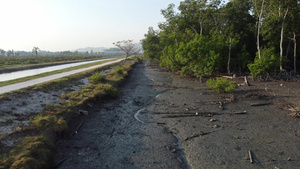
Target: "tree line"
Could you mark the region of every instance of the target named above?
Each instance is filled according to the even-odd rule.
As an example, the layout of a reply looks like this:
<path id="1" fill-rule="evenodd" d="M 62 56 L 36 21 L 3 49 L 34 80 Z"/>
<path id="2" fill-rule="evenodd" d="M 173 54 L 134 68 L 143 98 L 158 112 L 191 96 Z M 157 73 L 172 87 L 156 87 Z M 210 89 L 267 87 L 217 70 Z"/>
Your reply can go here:
<path id="1" fill-rule="evenodd" d="M 30 56 L 72 56 L 90 56 L 117 55 L 121 55 L 123 54 L 121 50 L 118 48 L 110 48 L 106 49 L 101 52 L 95 52 L 92 50 L 83 52 L 75 51 L 59 51 L 55 52 L 49 51 L 40 50 L 40 48 L 38 47 L 33 47 L 32 51 L 20 51 L 8 50 L 6 51 L 2 49 L 0 49 L 0 59 L 5 57 L 9 57 Z"/>
<path id="2" fill-rule="evenodd" d="M 193 75 L 200 78 L 206 75 L 211 75 L 217 72 L 226 72 L 229 74 L 235 73 L 250 72 L 252 76 L 256 77 L 266 73 L 281 72 L 285 71 L 297 73 L 297 57 L 299 53 L 297 49 L 297 38 L 300 32 L 300 0 L 231 0 L 225 4 L 220 0 L 183 0 L 176 11 L 174 4 L 170 4 L 166 9 L 161 10 L 161 13 L 164 17 L 166 21 L 158 24 L 159 30 L 155 30 L 151 26 L 143 39 L 142 44 L 145 56 L 151 59 L 159 61 L 160 65 L 175 70 L 180 70 L 182 75 Z"/>

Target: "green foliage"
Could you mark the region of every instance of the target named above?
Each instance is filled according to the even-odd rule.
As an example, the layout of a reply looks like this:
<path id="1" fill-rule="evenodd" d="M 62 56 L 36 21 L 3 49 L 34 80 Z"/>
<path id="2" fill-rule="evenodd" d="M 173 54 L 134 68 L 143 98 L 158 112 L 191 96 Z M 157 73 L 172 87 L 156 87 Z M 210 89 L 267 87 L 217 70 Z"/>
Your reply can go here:
<path id="1" fill-rule="evenodd" d="M 223 78 L 218 78 L 214 79 L 210 79 L 206 81 L 207 86 L 220 93 L 229 92 L 235 91 L 233 90 L 239 87 L 238 86 L 236 82 L 234 81 L 228 81 L 227 79 Z"/>
<path id="2" fill-rule="evenodd" d="M 252 64 L 248 64 L 248 67 L 252 76 L 254 77 L 258 77 L 259 76 L 263 73 L 271 73 L 269 72 L 278 70 L 279 66 L 279 58 L 274 52 L 274 48 L 264 48 L 261 52 L 262 58 L 260 59 L 256 58 Z"/>
<path id="3" fill-rule="evenodd" d="M 88 79 L 91 83 L 95 84 L 104 82 L 105 80 L 105 78 L 101 73 L 97 72 L 96 73 L 89 77 Z"/>
<path id="4" fill-rule="evenodd" d="M 115 67 L 112 71 L 108 72 L 106 76 L 106 80 L 113 82 L 117 82 L 122 80 L 128 75 L 128 71 L 130 71 L 132 66 L 132 65 L 136 62 L 132 60 L 130 61 L 125 62 L 125 64 L 118 66 Z"/>
<path id="5" fill-rule="evenodd" d="M 145 39 L 142 40 L 142 46 L 144 50 L 144 56 L 147 58 L 154 60 L 159 60 L 160 57 L 162 53 L 162 50 L 160 44 L 160 38 L 157 31 L 153 31 L 155 30 L 151 27 L 150 27 L 147 34 L 145 34 Z"/>
<path id="6" fill-rule="evenodd" d="M 191 41 L 186 44 L 185 43 L 181 43 L 177 51 L 176 52 L 176 57 L 182 67 L 180 68 L 184 71 L 181 72 L 182 74 L 183 75 L 192 71 L 196 77 L 201 77 L 205 75 L 210 75 L 214 72 L 219 69 L 220 63 L 221 62 L 220 51 L 215 47 L 215 43 L 219 41 L 219 40 L 214 39 L 210 39 L 204 36 L 199 35 L 195 35 L 197 36 Z M 222 43 L 220 43 L 220 47 Z"/>
<path id="7" fill-rule="evenodd" d="M 115 67 L 114 70 L 118 75 L 123 75 L 124 73 L 124 69 L 121 67 Z"/>
<path id="8" fill-rule="evenodd" d="M 72 62 L 76 61 L 89 60 L 96 59 L 100 59 L 104 57 L 94 56 L 36 56 L 19 56 L 17 57 L 1 57 L 0 62 L 0 68 L 5 67 L 15 66 L 18 65 L 22 66 L 29 65 L 38 64 L 42 64 L 62 62 L 72 61 Z"/>

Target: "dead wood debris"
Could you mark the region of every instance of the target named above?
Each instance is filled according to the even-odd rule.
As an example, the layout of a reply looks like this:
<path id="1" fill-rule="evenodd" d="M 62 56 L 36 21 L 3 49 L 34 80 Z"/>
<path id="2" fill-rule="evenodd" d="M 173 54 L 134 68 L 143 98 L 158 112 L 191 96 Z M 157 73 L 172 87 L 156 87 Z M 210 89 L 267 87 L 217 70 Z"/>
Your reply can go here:
<path id="1" fill-rule="evenodd" d="M 248 154 L 249 152 L 249 157 L 250 163 L 253 163 L 253 158 L 252 153 L 249 149 Z"/>
<path id="2" fill-rule="evenodd" d="M 162 126 L 166 124 L 167 123 L 161 122 L 157 122 L 157 125 Z"/>
<path id="3" fill-rule="evenodd" d="M 186 138 L 184 141 L 192 140 L 192 139 L 202 136 L 207 135 L 213 132 L 207 132 L 203 133 L 203 132 L 199 134 L 195 134 Z"/>
<path id="4" fill-rule="evenodd" d="M 291 111 L 293 113 L 288 114 L 294 118 L 300 118 L 300 107 L 294 107 L 290 105 L 289 104 L 289 108 L 287 110 Z"/>
<path id="5" fill-rule="evenodd" d="M 272 103 L 251 103 L 251 106 L 263 106 L 270 105 Z"/>
<path id="6" fill-rule="evenodd" d="M 233 114 L 240 115 L 247 114 L 247 111 L 242 111 L 238 112 L 234 112 Z"/>
<path id="7" fill-rule="evenodd" d="M 244 82 L 240 84 L 237 85 L 239 86 L 251 86 L 251 85 L 248 80 L 248 77 L 246 75 L 244 78 Z"/>
<path id="8" fill-rule="evenodd" d="M 166 116 L 162 116 L 162 118 L 173 118 L 188 117 L 195 117 L 199 116 L 204 117 L 211 117 L 215 115 L 219 115 L 219 113 L 211 112 L 204 112 L 188 113 L 184 113 L 168 112 L 156 112 L 153 114 L 167 114 Z"/>
<path id="9" fill-rule="evenodd" d="M 79 129 L 80 129 L 84 122 L 83 120 L 72 134 L 72 136 L 76 134 Z"/>

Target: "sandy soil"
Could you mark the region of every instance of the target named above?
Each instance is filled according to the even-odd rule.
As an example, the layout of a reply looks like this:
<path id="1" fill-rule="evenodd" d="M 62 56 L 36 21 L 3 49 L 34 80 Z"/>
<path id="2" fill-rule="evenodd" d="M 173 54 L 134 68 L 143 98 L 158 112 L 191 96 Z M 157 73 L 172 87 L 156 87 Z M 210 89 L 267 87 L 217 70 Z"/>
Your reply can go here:
<path id="1" fill-rule="evenodd" d="M 229 102 L 226 98 L 232 95 L 222 96 L 208 89 L 205 84 L 201 84 L 198 80 L 191 78 L 180 78 L 176 75 L 163 71 L 154 64 L 146 65 L 139 64 L 133 71 L 128 80 L 121 89 L 125 93 L 116 100 L 100 101 L 85 119 L 83 125 L 75 136 L 58 142 L 56 161 L 65 160 L 59 168 L 200 168 L 300 168 L 300 119 L 289 116 L 290 112 L 284 109 L 290 106 L 300 106 L 298 82 L 251 82 L 252 86 L 238 88 L 235 95 L 236 102 Z M 250 106 L 254 104 L 266 104 L 262 106 Z"/>

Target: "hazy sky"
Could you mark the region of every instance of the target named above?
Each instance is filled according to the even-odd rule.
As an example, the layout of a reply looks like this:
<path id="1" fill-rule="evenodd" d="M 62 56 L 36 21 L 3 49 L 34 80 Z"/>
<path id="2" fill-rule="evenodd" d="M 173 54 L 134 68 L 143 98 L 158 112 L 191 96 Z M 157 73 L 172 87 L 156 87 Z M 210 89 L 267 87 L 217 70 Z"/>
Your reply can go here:
<path id="1" fill-rule="evenodd" d="M 173 3 L 178 7 L 181 0 L 0 0 L 0 19 L 1 23 L 0 32 L 0 48 L 6 50 L 20 50 L 31 51 L 34 46 L 38 46 L 41 50 L 54 51 L 73 50 L 84 47 L 113 47 L 112 43 L 121 40 L 132 39 L 138 43 L 144 36 L 150 26 L 157 28 L 158 23 L 164 21 L 159 10 L 167 8 L 168 4 Z"/>

